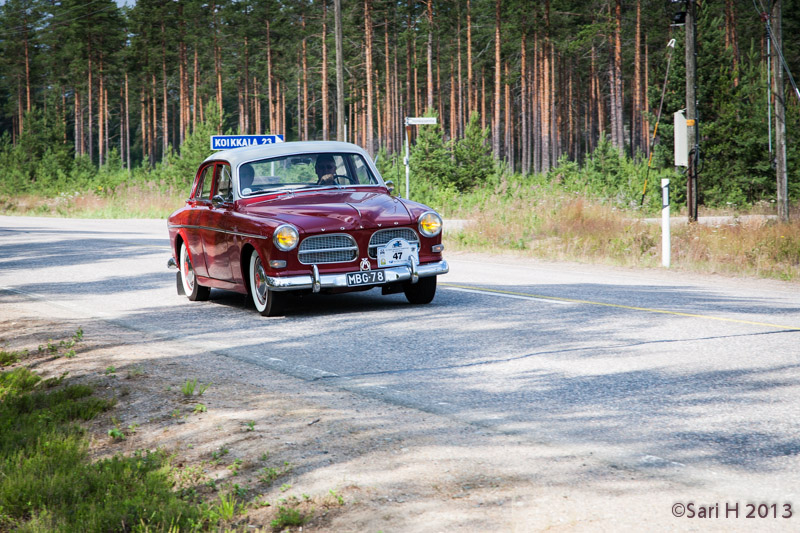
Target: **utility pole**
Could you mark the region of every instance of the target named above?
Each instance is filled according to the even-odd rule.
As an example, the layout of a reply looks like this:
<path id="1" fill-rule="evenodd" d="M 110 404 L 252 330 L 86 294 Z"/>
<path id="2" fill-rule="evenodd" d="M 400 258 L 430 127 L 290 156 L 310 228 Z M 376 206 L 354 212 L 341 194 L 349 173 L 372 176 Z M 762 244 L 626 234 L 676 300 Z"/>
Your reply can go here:
<path id="1" fill-rule="evenodd" d="M 785 109 L 785 99 L 783 68 L 780 55 L 782 50 L 782 0 L 773 0 L 771 16 L 768 22 L 768 30 L 773 41 L 772 54 L 772 62 L 775 66 L 773 73 L 775 124 L 775 159 L 777 194 L 777 203 L 778 219 L 785 222 L 789 220 L 786 138 Z"/>
<path id="2" fill-rule="evenodd" d="M 335 12 L 335 45 L 336 67 L 336 86 L 337 90 L 336 103 L 337 128 L 336 141 L 346 141 L 345 117 L 344 102 L 344 90 L 343 41 L 342 18 L 342 11 L 341 0 L 334 0 Z"/>
<path id="3" fill-rule="evenodd" d="M 687 174 L 687 205 L 689 222 L 696 222 L 698 218 L 698 176 L 699 148 L 697 118 L 697 97 L 696 92 L 697 88 L 696 17 L 697 13 L 695 0 L 687 0 L 685 33 L 686 91 L 686 107 L 687 143 L 690 148 L 689 157 L 689 164 Z"/>

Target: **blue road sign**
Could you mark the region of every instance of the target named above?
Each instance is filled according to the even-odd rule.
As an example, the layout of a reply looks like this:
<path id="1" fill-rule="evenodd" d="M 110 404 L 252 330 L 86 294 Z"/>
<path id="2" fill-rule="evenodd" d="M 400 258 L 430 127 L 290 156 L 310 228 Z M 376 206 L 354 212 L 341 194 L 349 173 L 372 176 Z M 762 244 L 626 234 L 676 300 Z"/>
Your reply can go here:
<path id="1" fill-rule="evenodd" d="M 279 143 L 284 141 L 284 135 L 216 135 L 211 137 L 211 150 L 222 150 L 236 148 Z"/>

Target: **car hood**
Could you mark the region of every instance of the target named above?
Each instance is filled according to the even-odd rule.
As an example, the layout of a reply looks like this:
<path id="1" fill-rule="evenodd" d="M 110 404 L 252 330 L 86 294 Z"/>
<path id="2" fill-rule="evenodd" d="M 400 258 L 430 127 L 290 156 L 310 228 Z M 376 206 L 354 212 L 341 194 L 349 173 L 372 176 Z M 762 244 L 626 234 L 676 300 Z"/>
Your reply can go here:
<path id="1" fill-rule="evenodd" d="M 329 190 L 286 194 L 279 197 L 248 204 L 242 211 L 250 215 L 270 218 L 293 224 L 305 233 L 315 233 L 321 231 L 335 231 L 365 229 L 412 224 L 415 220 L 414 216 L 400 199 L 378 192 L 365 192 L 331 189 Z"/>

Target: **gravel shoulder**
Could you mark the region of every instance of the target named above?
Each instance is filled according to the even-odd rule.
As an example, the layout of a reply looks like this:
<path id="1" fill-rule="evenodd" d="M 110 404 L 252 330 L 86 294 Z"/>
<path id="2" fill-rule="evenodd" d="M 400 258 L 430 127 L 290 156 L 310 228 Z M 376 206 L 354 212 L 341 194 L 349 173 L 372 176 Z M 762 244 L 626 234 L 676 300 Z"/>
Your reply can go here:
<path id="1" fill-rule="evenodd" d="M 726 531 L 753 530 L 753 522 L 741 519 L 692 520 L 673 517 L 672 505 L 690 500 L 707 504 L 733 499 L 708 482 L 687 479 L 678 469 L 635 467 L 597 456 L 589 446 L 553 446 L 348 392 L 324 383 L 297 379 L 212 352 L 194 353 L 183 343 L 157 338 L 110 323 L 77 317 L 68 310 L 0 290 L 0 346 L 7 350 L 35 349 L 40 345 L 69 338 L 80 327 L 86 332 L 74 358 L 31 357 L 23 362 L 46 378 L 68 372 L 70 380 L 92 384 L 100 394 L 118 399 L 115 409 L 89 424 L 92 457 L 98 458 L 145 449 L 163 448 L 174 454 L 177 485 L 212 500 L 237 486 L 248 506 L 229 526 L 242 531 L 268 530 L 279 505 L 296 507 L 310 517 L 302 531 L 422 531 Z M 202 394 L 186 398 L 180 389 L 191 378 L 209 386 Z M 787 530 L 790 521 L 771 520 L 757 523 L 758 530 Z M 128 434 L 126 440 L 111 440 L 107 431 L 116 425 Z"/>

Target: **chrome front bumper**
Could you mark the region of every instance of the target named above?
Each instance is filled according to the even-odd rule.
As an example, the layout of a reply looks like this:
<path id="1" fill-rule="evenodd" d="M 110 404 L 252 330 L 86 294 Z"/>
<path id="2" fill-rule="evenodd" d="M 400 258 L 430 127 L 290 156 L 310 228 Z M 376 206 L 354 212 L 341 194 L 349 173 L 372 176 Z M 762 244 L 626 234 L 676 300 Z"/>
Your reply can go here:
<path id="1" fill-rule="evenodd" d="M 348 288 L 346 273 L 332 274 L 320 274 L 316 265 L 312 265 L 312 272 L 308 275 L 280 277 L 267 277 L 267 283 L 270 289 L 276 291 L 285 291 L 310 289 L 314 292 L 318 292 L 322 289 L 337 288 Z M 450 270 L 447 261 L 443 260 L 438 262 L 419 265 L 406 266 L 406 265 L 380 269 L 385 273 L 387 281 L 376 286 L 402 281 L 409 280 L 413 283 L 417 282 L 419 277 L 426 277 L 444 274 Z"/>

